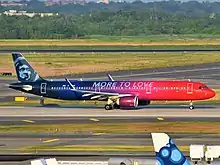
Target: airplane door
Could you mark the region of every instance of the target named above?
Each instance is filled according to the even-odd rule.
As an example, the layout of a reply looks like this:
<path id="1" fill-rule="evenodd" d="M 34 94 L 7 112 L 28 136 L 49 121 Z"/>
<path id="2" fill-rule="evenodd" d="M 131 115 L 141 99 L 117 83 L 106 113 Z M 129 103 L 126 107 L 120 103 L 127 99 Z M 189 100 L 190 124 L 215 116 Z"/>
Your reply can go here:
<path id="1" fill-rule="evenodd" d="M 150 84 L 148 84 L 146 88 L 146 94 L 151 94 L 152 89 L 152 85 Z"/>
<path id="2" fill-rule="evenodd" d="M 47 83 L 41 83 L 40 93 L 42 94 L 46 94 L 46 89 Z"/>
<path id="3" fill-rule="evenodd" d="M 187 94 L 192 94 L 193 92 L 193 83 L 187 83 Z"/>

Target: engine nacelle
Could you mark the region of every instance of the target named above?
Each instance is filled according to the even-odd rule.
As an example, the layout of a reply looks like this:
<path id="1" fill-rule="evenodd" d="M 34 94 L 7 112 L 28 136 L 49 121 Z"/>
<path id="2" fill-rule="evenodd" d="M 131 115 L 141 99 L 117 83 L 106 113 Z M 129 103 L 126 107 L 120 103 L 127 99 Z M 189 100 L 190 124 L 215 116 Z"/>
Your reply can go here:
<path id="1" fill-rule="evenodd" d="M 149 105 L 150 104 L 150 100 L 138 100 L 138 104 L 139 106 L 144 105 Z"/>
<path id="2" fill-rule="evenodd" d="M 125 96 L 127 97 L 123 97 L 119 99 L 119 103 L 120 107 L 121 107 L 136 108 L 138 105 L 138 97 L 136 96 Z"/>

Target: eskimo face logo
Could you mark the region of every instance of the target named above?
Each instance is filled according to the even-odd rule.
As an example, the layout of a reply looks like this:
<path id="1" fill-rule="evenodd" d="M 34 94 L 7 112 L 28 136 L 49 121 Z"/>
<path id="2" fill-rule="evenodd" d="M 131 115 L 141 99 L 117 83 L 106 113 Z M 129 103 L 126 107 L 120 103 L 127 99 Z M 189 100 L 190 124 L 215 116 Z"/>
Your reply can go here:
<path id="1" fill-rule="evenodd" d="M 26 65 L 25 64 L 18 67 L 19 77 L 24 80 L 29 80 L 31 77 L 31 72 L 30 68 Z"/>
<path id="2" fill-rule="evenodd" d="M 159 152 L 156 152 L 157 165 L 167 165 L 165 164 L 174 165 L 190 165 L 190 164 L 186 158 L 184 156 L 179 150 L 176 146 L 172 140 L 173 139 L 169 139 L 169 143 L 168 143 L 164 146 L 161 148 Z"/>

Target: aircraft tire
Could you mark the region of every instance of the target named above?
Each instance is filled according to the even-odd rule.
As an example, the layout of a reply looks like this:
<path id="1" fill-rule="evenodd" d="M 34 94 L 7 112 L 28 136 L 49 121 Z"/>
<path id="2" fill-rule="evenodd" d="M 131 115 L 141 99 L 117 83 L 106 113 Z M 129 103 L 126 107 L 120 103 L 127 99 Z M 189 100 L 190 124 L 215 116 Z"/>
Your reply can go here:
<path id="1" fill-rule="evenodd" d="M 112 110 L 113 108 L 111 104 L 106 104 L 105 106 L 105 110 Z"/>
<path id="2" fill-rule="evenodd" d="M 190 105 L 189 108 L 191 110 L 193 110 L 195 107 L 192 105 Z"/>

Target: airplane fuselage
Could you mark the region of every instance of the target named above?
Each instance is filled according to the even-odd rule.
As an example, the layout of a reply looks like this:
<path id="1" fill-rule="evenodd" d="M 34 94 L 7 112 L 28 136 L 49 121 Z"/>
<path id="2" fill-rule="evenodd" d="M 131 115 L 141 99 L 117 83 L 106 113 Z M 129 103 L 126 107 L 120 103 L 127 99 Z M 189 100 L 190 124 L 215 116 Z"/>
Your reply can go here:
<path id="1" fill-rule="evenodd" d="M 139 100 L 175 100 L 173 101 L 182 100 L 201 100 L 208 99 L 214 96 L 215 92 L 210 89 L 203 84 L 199 82 L 185 81 L 71 81 L 71 82 L 77 90 L 114 93 L 125 94 L 130 94 L 138 97 Z M 46 81 L 41 81 L 21 83 L 16 83 L 10 84 L 10 88 L 11 88 L 36 95 L 51 98 L 65 100 L 106 100 L 106 98 L 100 94 L 101 95 L 85 94 L 78 92 L 72 91 L 70 85 L 65 81 L 48 81 L 44 80 Z"/>

